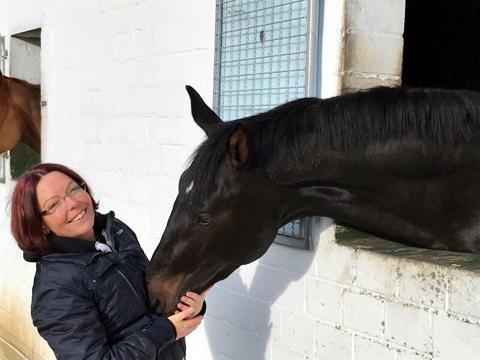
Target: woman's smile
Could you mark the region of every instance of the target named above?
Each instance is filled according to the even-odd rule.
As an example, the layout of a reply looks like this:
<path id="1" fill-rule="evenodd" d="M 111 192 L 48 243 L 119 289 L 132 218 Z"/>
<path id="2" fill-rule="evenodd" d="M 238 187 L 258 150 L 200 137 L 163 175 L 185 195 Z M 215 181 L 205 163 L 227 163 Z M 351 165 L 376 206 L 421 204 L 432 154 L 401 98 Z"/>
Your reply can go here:
<path id="1" fill-rule="evenodd" d="M 71 220 L 68 222 L 71 223 L 78 221 L 83 218 L 86 213 L 86 210 L 85 209 L 82 211 Z"/>

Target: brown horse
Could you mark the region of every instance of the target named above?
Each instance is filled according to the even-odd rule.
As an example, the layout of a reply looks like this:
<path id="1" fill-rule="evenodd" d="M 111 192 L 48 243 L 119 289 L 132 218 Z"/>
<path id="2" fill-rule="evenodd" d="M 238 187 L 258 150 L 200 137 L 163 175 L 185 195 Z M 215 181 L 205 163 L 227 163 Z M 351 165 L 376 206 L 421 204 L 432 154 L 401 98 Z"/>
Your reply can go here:
<path id="1" fill-rule="evenodd" d="M 34 85 L 20 79 L 4 76 L 0 71 L 0 154 L 11 149 L 20 142 L 24 143 L 40 154 L 41 144 L 40 130 L 41 124 L 40 97 L 40 85 Z"/>

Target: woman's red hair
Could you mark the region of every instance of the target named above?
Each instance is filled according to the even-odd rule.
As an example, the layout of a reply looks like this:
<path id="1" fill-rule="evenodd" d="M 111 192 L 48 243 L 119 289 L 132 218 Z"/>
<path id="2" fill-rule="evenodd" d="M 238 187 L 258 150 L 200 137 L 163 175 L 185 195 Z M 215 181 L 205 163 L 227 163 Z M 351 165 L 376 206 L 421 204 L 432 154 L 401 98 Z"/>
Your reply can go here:
<path id="1" fill-rule="evenodd" d="M 56 171 L 66 175 L 78 183 L 87 183 L 79 174 L 65 166 L 60 164 L 48 163 L 33 166 L 18 178 L 12 195 L 11 208 L 11 231 L 21 250 L 31 252 L 49 249 L 51 246 L 45 233 L 43 218 L 38 206 L 36 189 L 39 181 L 43 176 L 51 172 Z M 93 198 L 90 187 L 87 185 L 87 192 L 92 200 L 93 205 L 95 210 L 98 209 L 98 203 Z"/>

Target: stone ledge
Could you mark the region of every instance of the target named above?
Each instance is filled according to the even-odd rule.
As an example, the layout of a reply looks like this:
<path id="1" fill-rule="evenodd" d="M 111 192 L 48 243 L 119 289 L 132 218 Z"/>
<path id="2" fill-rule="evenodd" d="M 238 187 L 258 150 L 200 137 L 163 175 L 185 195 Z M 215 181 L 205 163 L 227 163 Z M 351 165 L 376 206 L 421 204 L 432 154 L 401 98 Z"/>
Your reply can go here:
<path id="1" fill-rule="evenodd" d="M 399 258 L 422 262 L 426 262 L 441 266 L 450 267 L 460 270 L 464 270 L 474 272 L 480 274 L 480 255 L 454 252 L 450 251 L 425 249 L 409 246 L 386 240 L 354 230 L 346 229 L 340 226 L 336 226 L 336 243 L 340 245 L 349 247 L 355 249 L 359 249 L 388 255 Z"/>

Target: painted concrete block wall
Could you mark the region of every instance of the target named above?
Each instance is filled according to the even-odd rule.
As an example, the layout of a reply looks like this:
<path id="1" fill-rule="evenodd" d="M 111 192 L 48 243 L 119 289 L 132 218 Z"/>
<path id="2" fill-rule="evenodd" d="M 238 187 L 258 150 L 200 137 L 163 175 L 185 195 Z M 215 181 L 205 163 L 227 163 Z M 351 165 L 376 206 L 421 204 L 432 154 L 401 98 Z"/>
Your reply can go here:
<path id="1" fill-rule="evenodd" d="M 5 35 L 42 27 L 42 98 L 48 104 L 43 109 L 42 160 L 65 163 L 82 173 L 92 186 L 104 212 L 112 209 L 136 231 L 148 255 L 152 254 L 164 229 L 176 192 L 178 178 L 190 155 L 204 136 L 191 120 L 185 84 L 193 85 L 211 104 L 213 85 L 213 75 L 215 0 L 137 0 L 61 1 L 9 0 L 0 3 L 0 32 Z M 311 359 L 360 360 L 476 359 L 480 349 L 480 318 L 477 293 L 480 287 L 478 272 L 396 257 L 356 247 L 334 244 L 334 228 L 328 219 L 316 219 L 315 251 L 302 251 L 274 244 L 260 260 L 241 268 L 215 287 L 208 295 L 208 313 L 202 326 L 187 339 L 189 359 L 281 360 Z M 322 96 L 332 96 L 341 92 L 381 84 L 398 83 L 401 69 L 401 38 L 404 1 L 326 0 L 322 50 Z M 35 266 L 24 262 L 9 233 L 7 211 L 0 232 L 0 288 L 2 295 L 0 306 L 0 336 L 12 343 L 31 359 L 54 359 L 53 355 L 31 324 L 29 312 L 30 290 Z M 1 206 L 5 208 L 13 181 L 0 186 Z"/>
<path id="2" fill-rule="evenodd" d="M 204 136 L 192 121 L 189 112 L 189 101 L 184 86 L 190 84 L 203 94 L 207 103 L 212 101 L 214 29 L 215 5 L 213 1 L 81 1 L 41 2 L 33 1 L 1 1 L 0 6 L 0 32 L 8 38 L 17 33 L 42 27 L 41 73 L 42 77 L 42 100 L 48 105 L 43 107 L 42 160 L 65 163 L 84 175 L 92 186 L 104 212 L 113 209 L 136 230 L 148 255 L 153 252 L 162 233 L 174 199 L 179 175 L 190 154 Z M 32 282 L 35 266 L 24 261 L 9 232 L 9 218 L 7 208 L 2 219 L 1 268 L 0 336 L 17 347 L 30 359 L 54 359 L 53 354 L 31 323 L 29 308 Z M 9 179 L 6 185 L 0 185 L 1 206 L 5 209 L 14 183 Z"/>
<path id="3" fill-rule="evenodd" d="M 375 86 L 393 86 L 401 84 L 401 78 L 403 43 L 403 33 L 405 14 L 405 0 L 346 0 L 345 5 L 345 56 L 343 86 L 343 91 L 352 91 Z"/>

